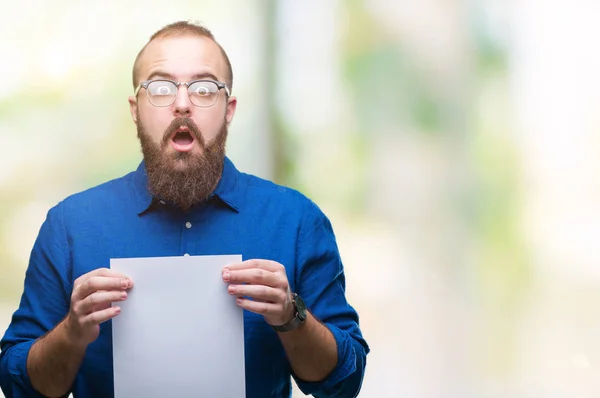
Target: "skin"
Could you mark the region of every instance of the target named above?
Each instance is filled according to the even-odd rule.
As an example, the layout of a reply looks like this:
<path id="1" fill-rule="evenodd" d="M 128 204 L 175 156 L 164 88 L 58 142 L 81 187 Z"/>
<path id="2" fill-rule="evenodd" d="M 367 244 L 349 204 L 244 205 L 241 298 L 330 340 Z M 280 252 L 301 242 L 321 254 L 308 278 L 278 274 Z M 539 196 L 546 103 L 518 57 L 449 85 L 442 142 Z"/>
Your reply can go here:
<path id="1" fill-rule="evenodd" d="M 146 48 L 140 60 L 140 81 L 149 80 L 155 78 L 167 78 L 179 82 L 187 82 L 200 78 L 206 78 L 224 82 L 226 74 L 225 62 L 217 45 L 208 38 L 192 36 L 176 36 L 153 41 Z M 160 143 L 164 133 L 174 117 L 190 117 L 195 123 L 201 132 L 206 143 L 210 143 L 218 133 L 224 117 L 228 126 L 233 119 L 237 104 L 237 99 L 233 96 L 227 98 L 222 89 L 216 104 L 208 108 L 197 107 L 192 104 L 187 93 L 187 88 L 181 84 L 175 103 L 169 107 L 155 107 L 148 100 L 146 96 L 146 90 L 141 89 L 137 97 L 129 97 L 130 110 L 134 123 L 138 123 L 138 115 L 142 119 L 147 132 L 153 139 L 156 144 Z M 202 154 L 202 149 L 200 145 L 195 145 L 191 152 L 193 154 Z M 178 162 L 177 167 L 185 167 L 185 160 Z M 168 150 L 175 153 L 175 149 L 169 146 Z"/>
<path id="2" fill-rule="evenodd" d="M 222 273 L 223 281 L 229 284 L 228 291 L 231 295 L 237 296 L 236 303 L 241 307 L 249 311 L 263 315 L 266 322 L 272 325 L 283 325 L 292 319 L 294 314 L 290 288 L 284 266 L 279 263 L 267 260 L 254 259 L 224 267 Z M 306 381 L 321 381 L 334 369 L 337 363 L 337 344 L 329 329 L 312 316 L 309 311 L 306 321 L 295 330 L 277 333 L 281 341 L 291 366 L 296 376 Z M 240 296 L 252 297 L 252 300 Z"/>
<path id="3" fill-rule="evenodd" d="M 82 276 L 75 281 L 68 315 L 53 329 L 33 344 L 27 359 L 27 370 L 34 388 L 47 397 L 60 397 L 65 395 L 71 388 L 83 359 L 86 347 L 98 338 L 101 323 L 118 316 L 120 312 L 119 302 L 127 299 L 127 291 L 135 284 L 131 278 L 103 267 Z M 283 265 L 272 261 L 256 259 L 226 266 L 221 273 L 230 294 L 236 297 L 236 303 L 244 309 L 263 315 L 266 322 L 272 325 L 282 325 L 293 318 L 290 288 Z M 208 38 L 189 36 L 174 36 L 153 41 L 146 48 L 140 62 L 140 80 L 146 80 L 157 77 L 169 78 L 175 81 L 189 81 L 199 78 L 212 78 L 219 81 L 225 81 L 225 63 L 216 44 Z M 145 90 L 140 90 L 137 97 L 129 97 L 129 106 L 134 123 L 143 122 L 147 132 L 156 144 L 160 142 L 166 129 L 175 117 L 189 117 L 197 124 L 206 143 L 210 143 L 218 133 L 224 119 L 229 126 L 236 112 L 237 100 L 234 96 L 227 98 L 222 89 L 216 104 L 209 108 L 198 108 L 190 102 L 185 86 L 180 86 L 178 96 L 174 104 L 169 107 L 155 107 L 147 100 Z M 334 368 L 337 362 L 337 349 L 335 340 L 329 330 L 309 313 L 305 323 L 296 330 L 278 334 L 295 374 L 306 381 L 318 381 L 324 379 Z M 173 167 L 186 168 L 186 159 L 179 159 Z M 192 150 L 192 154 L 202 154 L 202 147 L 196 144 Z M 175 149 L 169 145 L 165 150 L 175 153 Z M 240 296 L 248 296 L 255 300 L 244 299 Z"/>
<path id="4" fill-rule="evenodd" d="M 65 395 L 72 385 L 83 359 L 87 345 L 96 340 L 99 334 L 100 324 L 114 317 L 120 313 L 120 306 L 111 304 L 125 300 L 127 296 L 127 290 L 133 286 L 133 281 L 122 274 L 104 268 L 95 270 L 82 276 L 75 280 L 72 294 L 70 311 L 63 321 L 48 333 L 33 344 L 29 353 L 27 361 L 27 370 L 33 386 L 38 392 L 48 397 L 61 397 Z"/>

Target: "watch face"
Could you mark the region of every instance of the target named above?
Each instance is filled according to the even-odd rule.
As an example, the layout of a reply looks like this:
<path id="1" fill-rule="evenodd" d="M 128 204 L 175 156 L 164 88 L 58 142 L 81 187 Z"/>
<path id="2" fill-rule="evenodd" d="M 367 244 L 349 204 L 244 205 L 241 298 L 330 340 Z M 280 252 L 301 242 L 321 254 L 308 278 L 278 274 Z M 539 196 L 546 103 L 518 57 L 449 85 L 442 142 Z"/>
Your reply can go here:
<path id="1" fill-rule="evenodd" d="M 306 308 L 305 304 L 302 299 L 299 295 L 295 294 L 294 297 L 294 301 L 296 308 L 299 317 L 303 319 L 306 318 Z"/>

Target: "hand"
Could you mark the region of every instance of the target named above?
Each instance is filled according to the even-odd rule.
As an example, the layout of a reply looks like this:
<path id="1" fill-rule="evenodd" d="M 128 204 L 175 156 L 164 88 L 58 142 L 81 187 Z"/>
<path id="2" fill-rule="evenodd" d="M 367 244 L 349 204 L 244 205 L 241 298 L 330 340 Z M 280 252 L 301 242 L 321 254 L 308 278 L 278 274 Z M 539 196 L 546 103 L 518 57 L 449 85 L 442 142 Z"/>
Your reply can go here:
<path id="1" fill-rule="evenodd" d="M 293 307 L 289 285 L 284 266 L 276 262 L 267 260 L 249 260 L 238 264 L 230 265 L 223 268 L 222 275 L 224 281 L 231 284 L 227 287 L 229 294 L 237 296 L 236 303 L 241 307 L 255 313 L 262 314 L 266 322 L 271 325 L 282 325 L 290 321 L 293 317 Z"/>
<path id="2" fill-rule="evenodd" d="M 133 287 L 133 281 L 124 275 L 106 268 L 100 268 L 83 275 L 75 280 L 71 300 L 70 311 L 65 321 L 65 325 L 71 336 L 77 341 L 86 345 L 96 340 L 99 334 L 100 324 L 114 317 L 120 313 L 120 307 L 110 305 L 114 302 L 124 301 L 127 297 L 127 289 Z"/>

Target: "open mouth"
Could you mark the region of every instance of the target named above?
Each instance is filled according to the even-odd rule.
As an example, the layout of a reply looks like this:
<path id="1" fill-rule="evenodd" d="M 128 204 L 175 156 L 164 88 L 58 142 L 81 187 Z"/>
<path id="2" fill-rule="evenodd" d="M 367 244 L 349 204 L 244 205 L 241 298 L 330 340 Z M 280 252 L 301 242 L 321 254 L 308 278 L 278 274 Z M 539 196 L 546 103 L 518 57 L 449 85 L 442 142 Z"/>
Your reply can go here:
<path id="1" fill-rule="evenodd" d="M 180 152 L 188 152 L 193 148 L 195 143 L 195 139 L 187 127 L 182 126 L 173 133 L 171 140 L 171 144 L 174 149 Z"/>

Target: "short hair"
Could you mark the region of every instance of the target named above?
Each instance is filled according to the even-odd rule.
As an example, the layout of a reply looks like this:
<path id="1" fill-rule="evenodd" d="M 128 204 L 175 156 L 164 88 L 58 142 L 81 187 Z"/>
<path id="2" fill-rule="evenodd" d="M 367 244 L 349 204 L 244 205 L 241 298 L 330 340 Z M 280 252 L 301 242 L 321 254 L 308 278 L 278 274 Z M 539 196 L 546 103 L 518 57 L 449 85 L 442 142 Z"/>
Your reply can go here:
<path id="1" fill-rule="evenodd" d="M 135 60 L 133 68 L 133 83 L 134 89 L 137 88 L 139 71 L 139 61 L 145 49 L 153 40 L 174 36 L 179 36 L 190 35 L 209 38 L 211 40 L 218 46 L 223 57 L 227 68 L 225 79 L 225 82 L 232 92 L 233 78 L 233 73 L 231 64 L 228 56 L 222 46 L 218 43 L 210 30 L 198 23 L 187 21 L 178 21 L 165 26 L 153 34 L 138 54 Z"/>

